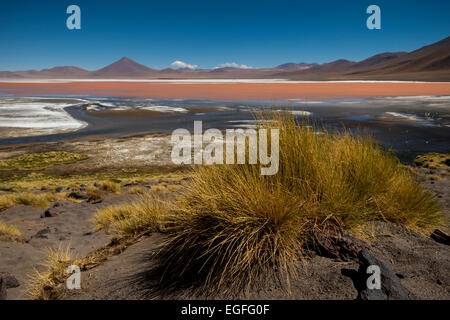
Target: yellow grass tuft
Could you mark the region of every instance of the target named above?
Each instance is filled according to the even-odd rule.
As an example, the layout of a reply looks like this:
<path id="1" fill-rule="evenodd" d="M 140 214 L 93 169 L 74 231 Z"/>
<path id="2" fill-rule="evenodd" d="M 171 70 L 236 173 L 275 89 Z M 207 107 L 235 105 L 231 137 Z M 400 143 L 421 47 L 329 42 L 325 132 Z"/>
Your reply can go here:
<path id="1" fill-rule="evenodd" d="M 348 132 L 332 133 L 316 126 L 308 120 L 297 120 L 291 115 L 275 115 L 273 121 L 262 121 L 264 128 L 278 128 L 280 132 L 280 165 L 278 173 L 272 176 L 261 176 L 260 165 L 223 165 L 201 166 L 195 168 L 189 188 L 181 195 L 171 217 L 168 243 L 161 251 L 159 255 L 164 270 L 163 281 L 178 281 L 182 279 L 200 281 L 205 289 L 225 291 L 240 288 L 248 288 L 269 276 L 281 277 L 288 286 L 290 277 L 295 276 L 295 266 L 305 245 L 313 240 L 314 231 L 321 229 L 337 229 L 351 231 L 372 220 L 383 220 L 401 224 L 415 229 L 426 230 L 434 227 L 442 222 L 439 206 L 433 196 L 419 185 L 409 171 L 403 168 L 396 157 L 381 150 L 370 137 L 353 135 Z M 323 134 L 317 134 L 318 128 Z"/>
<path id="2" fill-rule="evenodd" d="M 22 241 L 22 235 L 18 228 L 13 225 L 11 225 L 4 223 L 0 221 L 0 241 L 13 242 L 18 242 Z"/>
<path id="3" fill-rule="evenodd" d="M 445 154 L 439 153 L 430 153 L 426 154 L 418 155 L 414 160 L 415 165 L 426 167 L 424 168 L 436 169 L 439 167 L 449 167 L 450 165 L 450 153 Z"/>
<path id="4" fill-rule="evenodd" d="M 20 193 L 4 194 L 0 195 L 0 211 L 5 210 L 15 205 L 24 205 L 36 207 L 41 208 L 47 208 L 51 202 L 56 201 L 68 200 L 65 196 L 65 194 L 55 194 L 47 192 L 45 193 L 40 193 L 22 192 Z"/>
<path id="5" fill-rule="evenodd" d="M 165 186 L 161 184 L 157 185 L 155 185 L 151 187 L 151 192 L 156 195 L 166 190 L 166 186 Z"/>
<path id="6" fill-rule="evenodd" d="M 66 273 L 68 267 L 73 259 L 70 251 L 70 247 L 62 248 L 61 246 L 55 249 L 50 248 L 46 250 L 46 258 L 39 269 L 35 268 L 29 278 L 27 284 L 27 294 L 30 299 L 35 300 L 54 300 L 62 298 L 58 295 L 65 290 L 55 290 L 55 289 L 65 285 L 64 281 L 68 276 Z"/>
<path id="7" fill-rule="evenodd" d="M 161 230 L 164 226 L 167 209 L 167 204 L 152 195 L 148 194 L 149 195 L 140 195 L 138 200 L 132 203 L 129 203 L 111 206 L 98 210 L 94 218 L 94 224 L 97 229 L 103 229 L 121 236 L 126 236 L 135 235 L 144 231 L 154 231 Z"/>
<path id="8" fill-rule="evenodd" d="M 86 193 L 90 200 L 98 200 L 102 198 L 105 192 L 96 187 L 88 187 L 88 188 Z"/>
<path id="9" fill-rule="evenodd" d="M 138 186 L 135 186 L 131 187 L 128 191 L 128 193 L 132 194 L 143 195 L 147 193 L 147 190 L 145 188 Z"/>
<path id="10" fill-rule="evenodd" d="M 119 193 L 121 192 L 121 188 L 120 184 L 112 181 L 104 181 L 100 182 L 100 189 L 106 191 L 115 193 Z"/>

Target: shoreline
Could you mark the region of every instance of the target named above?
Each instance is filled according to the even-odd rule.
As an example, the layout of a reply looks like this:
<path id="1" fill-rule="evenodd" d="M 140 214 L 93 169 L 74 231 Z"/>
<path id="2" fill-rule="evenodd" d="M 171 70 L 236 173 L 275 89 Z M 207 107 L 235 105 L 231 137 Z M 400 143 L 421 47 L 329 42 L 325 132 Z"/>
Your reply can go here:
<path id="1" fill-rule="evenodd" d="M 450 95 L 450 82 L 332 82 L 298 82 L 294 83 L 288 82 L 284 83 L 272 82 L 242 82 L 238 83 L 228 82 L 219 83 L 215 82 L 204 83 L 196 82 L 185 83 L 177 82 L 172 83 L 160 81 L 156 82 L 118 81 L 60 82 L 56 83 L 44 82 L 0 82 L 0 94 L 25 95 L 81 95 L 127 97 L 143 97 L 175 99 L 200 99 L 223 100 L 277 100 L 300 99 L 338 99 L 380 97 L 413 96 L 433 96 Z"/>

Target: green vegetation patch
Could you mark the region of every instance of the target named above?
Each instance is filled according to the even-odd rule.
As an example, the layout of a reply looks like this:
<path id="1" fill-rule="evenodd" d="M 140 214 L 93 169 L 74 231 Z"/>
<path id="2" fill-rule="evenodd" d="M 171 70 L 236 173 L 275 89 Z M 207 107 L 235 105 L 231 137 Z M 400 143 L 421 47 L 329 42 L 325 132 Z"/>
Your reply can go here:
<path id="1" fill-rule="evenodd" d="M 48 152 L 38 153 L 25 154 L 18 157 L 7 160 L 0 161 L 0 169 L 8 170 L 15 169 L 35 169 L 44 168 L 48 166 L 53 165 L 67 163 L 71 163 L 87 159 L 88 157 L 84 155 L 76 153 L 64 151 L 52 151 Z"/>

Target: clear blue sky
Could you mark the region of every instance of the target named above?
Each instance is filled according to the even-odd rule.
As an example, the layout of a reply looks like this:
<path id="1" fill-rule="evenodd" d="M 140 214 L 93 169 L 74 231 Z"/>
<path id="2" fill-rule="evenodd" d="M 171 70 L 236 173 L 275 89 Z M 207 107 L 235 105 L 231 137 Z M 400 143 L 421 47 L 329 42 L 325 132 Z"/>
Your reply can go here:
<path id="1" fill-rule="evenodd" d="M 173 61 L 178 60 L 197 65 L 201 68 L 210 68 L 226 62 L 234 62 L 255 67 L 269 67 L 288 62 L 327 62 L 341 58 L 357 61 L 380 52 L 391 51 L 410 51 L 450 36 L 450 0 L 409 1 L 405 0 L 337 0 L 293 1 L 275 0 L 205 1 L 178 0 L 141 1 L 125 0 L 91 1 L 77 0 L 38 1 L 0 0 L 0 70 L 15 70 L 38 69 L 56 66 L 75 65 L 91 70 L 100 68 L 124 56 L 153 68 L 168 68 Z M 367 30 L 366 25 L 366 7 L 375 3 L 381 7 L 382 30 Z M 71 3 L 81 7 L 81 30 L 67 30 L 66 25 L 66 9 Z"/>

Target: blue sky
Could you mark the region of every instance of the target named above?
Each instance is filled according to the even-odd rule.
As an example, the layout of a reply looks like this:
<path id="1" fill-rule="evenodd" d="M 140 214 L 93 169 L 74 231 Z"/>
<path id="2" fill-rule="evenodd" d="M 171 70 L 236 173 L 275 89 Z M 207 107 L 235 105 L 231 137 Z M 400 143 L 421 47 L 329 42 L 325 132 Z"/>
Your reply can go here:
<path id="1" fill-rule="evenodd" d="M 375 54 L 387 51 L 410 51 L 450 36 L 450 0 L 415 1 L 411 0 L 352 0 L 332 1 L 322 0 L 308 1 L 260 0 L 194 1 L 186 0 L 142 1 L 124 0 L 92 1 L 76 0 L 40 1 L 0 0 L 0 70 L 16 70 L 39 69 L 56 66 L 75 65 L 91 70 L 97 69 L 125 56 L 153 68 L 166 68 L 177 59 L 204 68 L 210 68 L 230 61 L 254 67 L 271 67 L 287 62 L 327 62 L 342 58 L 358 61 Z M 66 7 L 76 3 L 81 9 L 81 30 L 67 30 L 66 25 Z M 381 30 L 367 30 L 365 9 L 373 3 L 381 8 Z"/>

